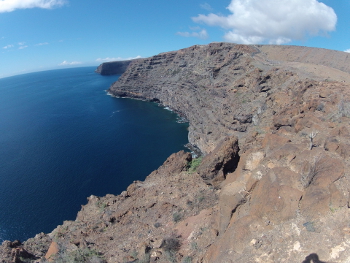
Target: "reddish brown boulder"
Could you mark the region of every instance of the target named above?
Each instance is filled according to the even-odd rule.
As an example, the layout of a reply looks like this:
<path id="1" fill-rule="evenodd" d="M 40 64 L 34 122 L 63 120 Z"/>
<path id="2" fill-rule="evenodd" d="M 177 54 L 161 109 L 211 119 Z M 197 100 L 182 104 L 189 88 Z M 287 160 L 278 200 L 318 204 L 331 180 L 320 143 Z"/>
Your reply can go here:
<path id="1" fill-rule="evenodd" d="M 227 137 L 219 143 L 217 147 L 210 153 L 204 157 L 200 165 L 197 170 L 200 176 L 208 183 L 212 183 L 216 186 L 225 179 L 227 173 L 232 172 L 235 170 L 238 164 L 239 158 L 238 151 L 239 153 L 238 141 L 237 137 L 233 136 L 234 137 Z"/>
<path id="2" fill-rule="evenodd" d="M 285 168 L 274 168 L 269 171 L 269 173 L 264 176 L 257 185 L 252 193 L 250 203 L 250 214 L 260 218 L 265 217 L 276 223 L 287 220 L 294 217 L 298 208 L 299 201 L 302 195 L 301 191 L 293 187 L 293 181 L 297 180 L 298 176 L 299 175 Z"/>

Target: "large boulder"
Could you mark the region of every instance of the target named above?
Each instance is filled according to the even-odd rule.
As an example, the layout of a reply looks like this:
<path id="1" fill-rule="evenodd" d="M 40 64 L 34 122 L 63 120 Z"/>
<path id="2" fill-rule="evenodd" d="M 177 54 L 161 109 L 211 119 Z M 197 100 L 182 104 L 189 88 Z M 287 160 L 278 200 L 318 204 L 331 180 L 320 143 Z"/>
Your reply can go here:
<path id="1" fill-rule="evenodd" d="M 201 164 L 198 168 L 197 171 L 202 178 L 208 183 L 218 186 L 225 178 L 227 173 L 232 172 L 236 169 L 239 161 L 239 150 L 238 141 L 237 137 L 233 136 L 231 137 L 227 137 L 221 141 L 215 149 L 210 153 L 204 157 Z"/>

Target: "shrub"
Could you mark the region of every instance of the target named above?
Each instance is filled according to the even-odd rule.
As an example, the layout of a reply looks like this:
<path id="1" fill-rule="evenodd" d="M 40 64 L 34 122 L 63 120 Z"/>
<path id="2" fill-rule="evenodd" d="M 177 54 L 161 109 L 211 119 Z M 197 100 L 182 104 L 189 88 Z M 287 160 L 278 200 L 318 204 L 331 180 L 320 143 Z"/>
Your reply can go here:
<path id="1" fill-rule="evenodd" d="M 176 254 L 178 250 L 179 250 L 181 245 L 180 241 L 176 238 L 175 237 L 171 237 L 163 240 L 161 247 L 162 248 L 163 248 L 167 257 L 169 261 L 174 263 L 177 262 L 176 259 Z"/>
<path id="2" fill-rule="evenodd" d="M 161 246 L 165 251 L 178 251 L 180 248 L 181 244 L 177 237 L 170 237 L 165 239 L 164 239 Z"/>
<path id="3" fill-rule="evenodd" d="M 161 223 L 157 222 L 154 224 L 155 229 L 156 228 L 157 228 L 161 227 Z"/>
<path id="4" fill-rule="evenodd" d="M 185 263 L 192 263 L 192 257 L 188 256 L 186 256 L 183 260 L 182 262 Z"/>
<path id="5" fill-rule="evenodd" d="M 173 221 L 176 223 L 180 221 L 181 221 L 182 217 L 183 217 L 181 213 L 177 212 L 176 211 L 173 215 Z"/>
<path id="6" fill-rule="evenodd" d="M 188 167 L 188 172 L 191 173 L 195 172 L 200 164 L 201 164 L 203 157 L 200 157 L 196 158 L 191 160 L 193 161 L 189 162 Z"/>
<path id="7" fill-rule="evenodd" d="M 321 157 L 319 156 L 315 156 L 313 161 L 311 162 L 305 163 L 302 171 L 301 182 L 304 187 L 305 188 L 306 188 L 311 185 L 313 181 L 318 174 L 327 170 L 328 170 L 327 164 L 321 161 Z"/>
<path id="8" fill-rule="evenodd" d="M 56 255 L 55 257 L 55 261 L 53 262 L 60 263 L 104 263 L 105 261 L 102 257 L 100 253 L 99 253 L 94 250 L 87 248 L 83 248 L 85 249 L 78 249 L 73 251 L 67 252 L 67 251 Z"/>
<path id="9" fill-rule="evenodd" d="M 324 111 L 324 104 L 322 103 L 320 103 L 316 108 L 317 111 Z"/>
<path id="10" fill-rule="evenodd" d="M 350 102 L 342 100 L 339 102 L 338 109 L 339 115 L 342 117 L 350 117 Z"/>

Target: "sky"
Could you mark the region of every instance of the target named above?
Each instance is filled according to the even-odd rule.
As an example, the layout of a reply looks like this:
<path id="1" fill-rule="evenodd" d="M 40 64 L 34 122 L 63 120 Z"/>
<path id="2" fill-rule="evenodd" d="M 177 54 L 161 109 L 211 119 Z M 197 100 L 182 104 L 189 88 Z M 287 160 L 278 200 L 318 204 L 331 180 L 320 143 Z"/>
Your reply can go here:
<path id="1" fill-rule="evenodd" d="M 153 56 L 160 53 L 188 47 L 194 45 L 204 45 L 213 42 L 229 42 L 247 44 L 268 44 L 308 46 L 350 52 L 350 0 L 165 0 L 56 0 L 0 0 L 0 78 L 30 72 L 69 67 L 97 66 L 103 62 Z"/>

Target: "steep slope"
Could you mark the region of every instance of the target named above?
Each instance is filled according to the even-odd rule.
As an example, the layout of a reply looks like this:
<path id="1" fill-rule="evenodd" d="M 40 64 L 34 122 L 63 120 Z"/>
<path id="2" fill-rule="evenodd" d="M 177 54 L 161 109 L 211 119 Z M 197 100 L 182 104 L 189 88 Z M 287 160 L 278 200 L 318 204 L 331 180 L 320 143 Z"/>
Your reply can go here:
<path id="1" fill-rule="evenodd" d="M 41 234 L 23 244 L 6 242 L 0 248 L 0 253 L 8 258 L 41 258 L 51 245 L 51 252 L 45 255 L 55 257 L 57 262 L 83 254 L 85 262 L 310 262 L 350 262 L 349 187 L 349 150 L 350 128 L 349 58 L 348 53 L 301 47 L 275 46 L 251 46 L 222 43 L 213 43 L 206 46 L 195 46 L 131 62 L 126 71 L 108 91 L 118 97 L 127 97 L 155 101 L 171 108 L 190 121 L 189 140 L 203 152 L 204 158 L 192 160 L 191 155 L 183 152 L 175 153 L 143 182 L 135 182 L 119 196 L 91 197 L 79 213 L 76 221 L 68 221 L 48 235 Z"/>

